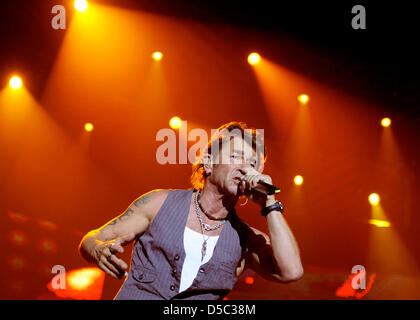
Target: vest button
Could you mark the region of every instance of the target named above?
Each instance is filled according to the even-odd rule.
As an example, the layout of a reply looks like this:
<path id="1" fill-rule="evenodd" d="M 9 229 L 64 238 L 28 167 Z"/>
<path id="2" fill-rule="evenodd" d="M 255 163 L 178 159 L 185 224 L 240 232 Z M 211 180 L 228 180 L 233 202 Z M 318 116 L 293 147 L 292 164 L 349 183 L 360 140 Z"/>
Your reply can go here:
<path id="1" fill-rule="evenodd" d="M 180 257 L 177 253 L 174 258 L 176 261 L 179 260 Z"/>
<path id="2" fill-rule="evenodd" d="M 175 275 L 177 271 L 176 269 L 173 269 L 171 273 L 173 277 L 174 275 L 175 277 Z"/>
<path id="3" fill-rule="evenodd" d="M 171 285 L 170 288 L 171 291 L 174 291 L 175 289 L 175 285 Z"/>

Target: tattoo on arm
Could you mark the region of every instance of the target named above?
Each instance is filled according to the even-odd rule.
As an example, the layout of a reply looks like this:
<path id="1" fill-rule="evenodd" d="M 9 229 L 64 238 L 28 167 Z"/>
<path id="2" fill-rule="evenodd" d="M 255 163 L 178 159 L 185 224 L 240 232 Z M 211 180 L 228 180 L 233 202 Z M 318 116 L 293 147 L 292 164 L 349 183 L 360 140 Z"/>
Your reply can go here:
<path id="1" fill-rule="evenodd" d="M 125 219 L 125 217 L 131 216 L 134 212 L 135 211 L 131 208 L 133 207 L 131 205 L 124 213 L 117 218 L 107 224 L 110 225 L 115 225 L 116 223 Z M 134 206 L 139 207 L 148 202 L 151 195 L 150 194 L 146 194 L 138 199 L 133 203 Z"/>

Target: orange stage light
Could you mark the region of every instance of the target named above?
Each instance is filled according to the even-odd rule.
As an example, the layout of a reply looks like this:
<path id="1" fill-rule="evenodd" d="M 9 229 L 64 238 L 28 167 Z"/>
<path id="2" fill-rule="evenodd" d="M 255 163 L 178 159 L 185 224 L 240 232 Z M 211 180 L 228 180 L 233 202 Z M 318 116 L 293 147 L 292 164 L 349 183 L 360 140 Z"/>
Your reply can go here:
<path id="1" fill-rule="evenodd" d="M 391 124 L 391 122 L 390 118 L 383 118 L 381 121 L 381 125 L 384 127 L 389 127 Z"/>
<path id="2" fill-rule="evenodd" d="M 47 284 L 48 289 L 56 294 L 59 298 L 67 298 L 81 300 L 98 300 L 101 298 L 105 276 L 105 273 L 98 268 L 94 267 L 89 267 L 87 268 L 82 268 L 66 272 L 66 285 L 65 289 L 54 289 L 51 281 Z"/>
<path id="3" fill-rule="evenodd" d="M 390 227 L 391 225 L 391 223 L 387 221 L 383 220 L 374 219 L 370 219 L 369 218 L 368 223 L 377 227 Z"/>
<path id="4" fill-rule="evenodd" d="M 58 246 L 55 241 L 47 239 L 42 239 L 38 244 L 38 249 L 44 253 L 45 254 L 53 254 L 57 252 L 58 252 Z"/>
<path id="5" fill-rule="evenodd" d="M 94 127 L 92 123 L 86 123 L 84 127 L 86 132 L 90 132 L 93 131 Z"/>
<path id="6" fill-rule="evenodd" d="M 10 80 L 9 83 L 10 87 L 14 89 L 18 89 L 22 86 L 22 82 L 21 78 L 17 76 L 13 76 Z"/>
<path id="7" fill-rule="evenodd" d="M 169 124 L 172 129 L 178 129 L 181 125 L 181 120 L 180 118 L 176 116 L 171 118 Z"/>
<path id="8" fill-rule="evenodd" d="M 250 276 L 246 276 L 248 277 L 245 277 L 244 282 L 249 285 L 253 285 L 255 281 L 255 278 Z"/>
<path id="9" fill-rule="evenodd" d="M 309 100 L 309 96 L 305 94 L 302 94 L 298 96 L 298 99 L 301 104 L 307 104 L 307 103 Z"/>
<path id="10" fill-rule="evenodd" d="M 28 265 L 27 260 L 22 256 L 14 255 L 10 257 L 7 260 L 10 267 L 15 270 L 21 270 L 25 269 Z"/>
<path id="11" fill-rule="evenodd" d="M 29 220 L 30 219 L 26 216 L 18 212 L 9 212 L 8 215 L 11 220 L 17 223 L 23 223 Z"/>
<path id="12" fill-rule="evenodd" d="M 303 182 L 303 177 L 299 175 L 298 175 L 294 177 L 294 183 L 297 185 L 301 185 Z"/>
<path id="13" fill-rule="evenodd" d="M 74 3 L 74 5 L 76 9 L 77 10 L 81 12 L 83 12 L 87 10 L 88 4 L 86 0 L 76 0 Z"/>
<path id="14" fill-rule="evenodd" d="M 254 52 L 254 53 L 249 54 L 248 59 L 249 64 L 254 65 L 255 65 L 259 63 L 261 59 L 261 56 L 259 54 Z"/>
<path id="15" fill-rule="evenodd" d="M 27 235 L 23 232 L 21 231 L 15 230 L 11 232 L 10 232 L 8 237 L 10 242 L 16 245 L 24 245 L 26 242 L 27 244 L 28 239 Z"/>
<path id="16" fill-rule="evenodd" d="M 157 61 L 161 60 L 163 57 L 163 56 L 162 52 L 157 51 L 152 54 L 152 58 Z"/>
<path id="17" fill-rule="evenodd" d="M 50 221 L 46 220 L 38 220 L 38 224 L 42 227 L 48 230 L 53 231 L 57 229 L 57 225 L 54 223 Z"/>
<path id="18" fill-rule="evenodd" d="M 374 193 L 373 193 L 369 195 L 369 201 L 371 204 L 372 205 L 378 205 L 380 200 L 380 198 L 378 194 Z"/>

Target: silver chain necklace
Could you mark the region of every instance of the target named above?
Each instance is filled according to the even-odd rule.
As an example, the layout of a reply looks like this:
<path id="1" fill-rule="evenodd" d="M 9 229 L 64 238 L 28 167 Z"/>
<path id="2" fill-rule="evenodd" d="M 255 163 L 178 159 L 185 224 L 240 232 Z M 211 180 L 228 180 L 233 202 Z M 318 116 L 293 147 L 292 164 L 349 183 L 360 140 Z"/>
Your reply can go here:
<path id="1" fill-rule="evenodd" d="M 203 237 L 203 242 L 201 251 L 202 255 L 201 262 L 204 258 L 206 254 L 207 244 L 207 242 L 210 237 L 210 235 L 209 234 L 206 240 L 205 236 L 204 230 L 210 231 L 212 232 L 217 229 L 219 228 L 227 222 L 224 220 L 217 225 L 213 227 L 205 223 L 204 222 L 201 216 L 201 211 L 200 207 L 198 203 L 198 196 L 200 192 L 201 191 L 197 191 L 195 198 L 195 207 L 197 216 L 200 222 L 201 229 Z"/>
<path id="2" fill-rule="evenodd" d="M 196 213 L 202 227 L 203 228 L 207 231 L 213 231 L 219 228 L 226 223 L 226 220 L 224 220 L 218 224 L 214 226 L 210 226 L 210 225 L 205 223 L 202 218 L 201 215 L 201 211 L 200 207 L 198 203 L 198 198 L 200 191 L 197 191 L 195 198 L 195 201 Z"/>

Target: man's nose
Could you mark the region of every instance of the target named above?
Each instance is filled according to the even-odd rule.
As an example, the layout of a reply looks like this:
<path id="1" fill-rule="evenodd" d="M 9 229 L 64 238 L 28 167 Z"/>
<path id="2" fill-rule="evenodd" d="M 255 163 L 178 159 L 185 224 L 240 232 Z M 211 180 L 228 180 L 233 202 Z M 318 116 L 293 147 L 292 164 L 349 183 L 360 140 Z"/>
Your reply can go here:
<path id="1" fill-rule="evenodd" d="M 246 175 L 247 173 L 247 172 L 243 166 L 245 165 L 241 165 L 241 166 L 238 170 L 242 175 Z"/>

